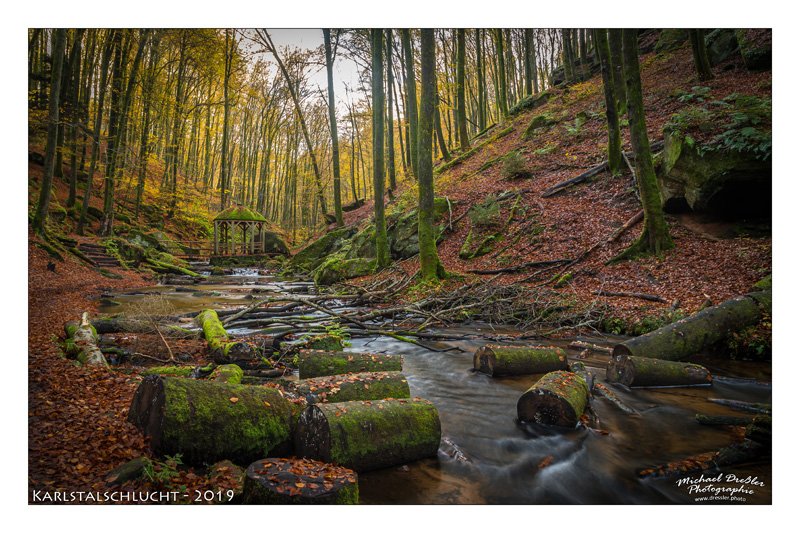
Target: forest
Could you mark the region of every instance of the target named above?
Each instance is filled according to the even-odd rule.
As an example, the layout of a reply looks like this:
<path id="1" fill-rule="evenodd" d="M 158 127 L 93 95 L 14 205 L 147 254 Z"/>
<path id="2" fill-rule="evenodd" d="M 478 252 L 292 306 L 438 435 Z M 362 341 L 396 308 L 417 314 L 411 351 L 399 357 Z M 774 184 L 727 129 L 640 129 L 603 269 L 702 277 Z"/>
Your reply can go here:
<path id="1" fill-rule="evenodd" d="M 772 504 L 772 33 L 771 29 L 445 28 L 401 29 L 28 28 L 28 502 L 84 504 L 696 504 L 712 493 L 725 503 Z"/>

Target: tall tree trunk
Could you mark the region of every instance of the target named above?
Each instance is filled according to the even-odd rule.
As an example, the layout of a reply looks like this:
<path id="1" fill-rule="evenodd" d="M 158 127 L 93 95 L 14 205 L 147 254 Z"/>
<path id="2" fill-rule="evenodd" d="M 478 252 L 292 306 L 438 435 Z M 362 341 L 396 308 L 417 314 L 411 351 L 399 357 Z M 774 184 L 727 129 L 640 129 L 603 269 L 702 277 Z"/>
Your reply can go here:
<path id="1" fill-rule="evenodd" d="M 435 232 L 433 223 L 434 195 L 432 156 L 432 138 L 437 96 L 436 83 L 436 67 L 434 34 L 432 29 L 422 29 L 421 34 L 421 104 L 418 154 L 419 184 L 419 203 L 418 232 L 420 256 L 420 273 L 423 280 L 438 279 L 443 276 L 444 270 L 438 258 Z"/>
<path id="2" fill-rule="evenodd" d="M 221 210 L 225 210 L 228 206 L 230 193 L 228 152 L 230 129 L 230 101 L 229 92 L 232 73 L 235 46 L 236 46 L 235 36 L 232 29 L 225 29 L 224 71 L 223 78 L 223 116 L 220 179 L 219 185 L 220 189 L 220 198 Z"/>
<path id="3" fill-rule="evenodd" d="M 38 204 L 33 223 L 34 230 L 40 234 L 44 234 L 48 211 L 55 165 L 58 132 L 59 126 L 59 102 L 61 90 L 62 70 L 66 41 L 66 29 L 55 29 L 52 46 L 53 54 L 48 107 L 48 117 L 47 140 L 45 154 L 43 174 Z"/>
<path id="4" fill-rule="evenodd" d="M 383 64 L 383 44 L 384 38 L 383 31 L 379 29 L 372 29 L 372 82 L 373 154 L 373 174 L 376 250 L 377 266 L 381 268 L 388 266 L 390 262 L 389 250 L 384 211 L 384 114 L 385 110 L 384 99 Z"/>
<path id="5" fill-rule="evenodd" d="M 334 204 L 334 213 L 337 226 L 344 226 L 343 217 L 341 195 L 341 182 L 339 148 L 338 135 L 333 82 L 333 64 L 330 34 L 330 29 L 323 29 L 326 61 L 327 80 L 328 90 L 328 105 L 332 147 L 333 184 Z"/>
<path id="6" fill-rule="evenodd" d="M 508 99 L 505 62 L 505 55 L 502 29 L 495 29 L 495 43 L 498 69 L 497 73 L 498 95 L 498 104 L 501 114 L 501 118 L 505 118 L 508 114 Z"/>
<path id="7" fill-rule="evenodd" d="M 617 103 L 617 112 L 618 116 L 622 116 L 627 110 L 627 90 L 625 84 L 625 77 L 623 69 L 622 38 L 623 34 L 623 30 L 619 29 L 609 29 L 609 42 L 612 71 L 612 77 L 615 89 L 615 95 Z"/>
<path id="8" fill-rule="evenodd" d="M 527 27 L 524 31 L 524 60 L 525 82 L 525 91 L 526 95 L 530 95 L 534 94 L 535 75 L 533 69 L 535 62 L 532 57 L 533 53 L 533 29 Z"/>
<path id="9" fill-rule="evenodd" d="M 619 174 L 622 158 L 621 141 L 613 82 L 611 60 L 606 29 L 594 29 L 595 43 L 596 52 L 600 60 L 604 90 L 608 131 L 608 154 L 609 168 L 613 176 Z"/>
<path id="10" fill-rule="evenodd" d="M 70 122 L 77 123 L 81 119 L 78 115 L 78 104 L 80 81 L 81 63 L 80 59 L 82 38 L 85 30 L 81 29 L 76 29 L 68 66 L 68 89 L 66 92 L 65 97 L 69 99 L 69 118 Z M 77 188 L 77 125 L 73 123 L 70 127 L 69 149 L 70 161 L 70 176 L 68 198 L 66 204 L 66 208 L 72 208 L 75 203 Z"/>
<path id="11" fill-rule="evenodd" d="M 466 54 L 465 29 L 457 29 L 456 74 L 456 107 L 458 127 L 458 135 L 462 152 L 466 152 L 470 146 L 467 128 L 465 86 L 465 70 Z"/>
<path id="12" fill-rule="evenodd" d="M 638 33 L 636 29 L 625 29 L 623 35 L 623 50 L 631 144 L 636 158 L 636 176 L 644 213 L 644 228 L 640 238 L 614 260 L 619 260 L 636 256 L 645 253 L 658 254 L 674 247 L 664 215 L 660 193 L 653 165 L 644 113 L 638 54 Z"/>
<path id="13" fill-rule="evenodd" d="M 146 76 L 143 82 L 142 95 L 143 114 L 142 123 L 142 130 L 140 133 L 140 143 L 138 176 L 135 205 L 135 218 L 138 219 L 147 172 L 147 167 L 150 151 L 150 116 L 157 65 L 159 57 L 159 43 L 160 39 L 159 34 L 156 34 L 152 41 Z"/>
<path id="14" fill-rule="evenodd" d="M 573 50 L 571 40 L 571 29 L 562 29 L 563 60 L 565 76 L 565 82 L 568 84 L 573 83 L 575 79 L 574 68 L 574 61 Z"/>
<path id="15" fill-rule="evenodd" d="M 86 222 L 91 197 L 93 181 L 99 156 L 103 112 L 108 78 L 108 69 L 111 57 L 116 40 L 114 35 L 118 30 L 111 29 L 108 35 L 101 60 L 100 77 L 98 89 L 98 98 L 93 129 L 91 157 L 87 180 L 84 191 L 80 217 L 77 228 L 77 233 L 82 236 Z"/>
<path id="16" fill-rule="evenodd" d="M 396 180 L 394 136 L 393 101 L 393 87 L 394 81 L 392 56 L 393 44 L 392 29 L 386 29 L 386 66 L 387 78 L 386 82 L 387 92 L 387 114 L 386 137 L 386 169 L 389 180 L 388 194 L 391 199 L 396 188 Z"/>
<path id="17" fill-rule="evenodd" d="M 404 55 L 405 69 L 406 93 L 406 112 L 409 125 L 409 145 L 412 173 L 416 177 L 418 160 L 417 154 L 418 138 L 418 116 L 413 51 L 411 40 L 410 30 L 406 29 L 401 29 L 401 38 Z"/>
<path id="18" fill-rule="evenodd" d="M 705 41 L 705 29 L 689 29 L 688 31 L 692 46 L 694 61 L 699 80 L 703 82 L 714 78 L 711 70 L 711 66 Z"/>
<path id="19" fill-rule="evenodd" d="M 478 130 L 483 131 L 487 126 L 487 97 L 484 56 L 483 47 L 483 30 L 479 28 L 475 30 L 476 34 L 475 46 L 476 50 L 477 89 L 478 95 Z"/>

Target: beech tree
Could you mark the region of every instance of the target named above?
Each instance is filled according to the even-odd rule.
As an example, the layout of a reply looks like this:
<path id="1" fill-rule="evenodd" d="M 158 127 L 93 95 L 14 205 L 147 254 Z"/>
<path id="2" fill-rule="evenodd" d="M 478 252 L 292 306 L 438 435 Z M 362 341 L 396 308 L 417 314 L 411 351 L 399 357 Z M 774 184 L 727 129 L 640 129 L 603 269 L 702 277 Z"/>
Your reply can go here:
<path id="1" fill-rule="evenodd" d="M 333 177 L 334 199 L 334 213 L 337 226 L 344 226 L 343 217 L 341 195 L 341 177 L 339 153 L 339 147 L 334 93 L 333 76 L 333 59 L 330 34 L 330 29 L 323 29 L 327 77 L 329 118 L 331 134 Z"/>
<path id="2" fill-rule="evenodd" d="M 612 76 L 613 72 L 607 35 L 607 31 L 603 29 L 594 29 L 595 48 L 600 61 L 605 100 L 608 131 L 608 156 L 609 168 L 613 176 L 619 174 L 622 161 L 621 141 L 617 111 L 617 103 Z"/>
<path id="3" fill-rule="evenodd" d="M 711 66 L 707 48 L 705 41 L 705 29 L 689 29 L 688 31 L 692 47 L 695 66 L 700 81 L 706 81 L 714 78 L 711 70 Z"/>
<path id="4" fill-rule="evenodd" d="M 386 229 L 384 206 L 384 112 L 383 51 L 384 32 L 379 29 L 371 29 L 372 45 L 372 70 L 373 140 L 373 167 L 374 207 L 376 250 L 377 266 L 381 268 L 388 266 L 390 262 L 388 239 Z"/>
<path id="5" fill-rule="evenodd" d="M 433 216 L 434 208 L 434 197 L 432 151 L 432 138 L 437 102 L 435 65 L 436 57 L 433 29 L 422 29 L 421 34 L 421 87 L 419 143 L 418 149 L 419 195 L 418 233 L 420 256 L 420 273 L 423 280 L 440 279 L 444 274 L 444 269 L 438 258 Z"/>
<path id="6" fill-rule="evenodd" d="M 641 254 L 658 254 L 674 247 L 664 215 L 661 196 L 653 164 L 644 112 L 639 62 L 638 31 L 634 29 L 625 29 L 623 33 L 623 46 L 624 70 L 627 93 L 627 107 L 631 142 L 636 162 L 636 177 L 644 215 L 644 228 L 639 238 L 628 248 L 614 259 L 619 260 L 634 257 Z"/>

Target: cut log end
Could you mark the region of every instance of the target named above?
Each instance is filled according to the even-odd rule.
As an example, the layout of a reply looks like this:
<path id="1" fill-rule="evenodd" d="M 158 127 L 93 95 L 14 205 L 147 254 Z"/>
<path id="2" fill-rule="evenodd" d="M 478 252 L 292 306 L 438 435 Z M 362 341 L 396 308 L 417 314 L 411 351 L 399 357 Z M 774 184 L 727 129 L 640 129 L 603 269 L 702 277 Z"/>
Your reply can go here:
<path id="1" fill-rule="evenodd" d="M 571 372 L 557 371 L 545 375 L 519 398 L 517 405 L 518 419 L 523 422 L 575 428 L 588 403 L 589 397 L 588 387 L 583 378 Z"/>
<path id="2" fill-rule="evenodd" d="M 606 379 L 610 382 L 617 382 L 629 387 L 685 386 L 698 385 L 709 385 L 712 381 L 712 375 L 705 367 L 695 364 L 661 360 L 644 357 L 625 356 L 619 355 L 611 358 L 607 368 Z"/>
<path id="3" fill-rule="evenodd" d="M 358 504 L 358 475 L 350 469 L 309 459 L 295 459 L 269 458 L 254 462 L 247 468 L 244 489 L 244 502 L 248 504 Z"/>

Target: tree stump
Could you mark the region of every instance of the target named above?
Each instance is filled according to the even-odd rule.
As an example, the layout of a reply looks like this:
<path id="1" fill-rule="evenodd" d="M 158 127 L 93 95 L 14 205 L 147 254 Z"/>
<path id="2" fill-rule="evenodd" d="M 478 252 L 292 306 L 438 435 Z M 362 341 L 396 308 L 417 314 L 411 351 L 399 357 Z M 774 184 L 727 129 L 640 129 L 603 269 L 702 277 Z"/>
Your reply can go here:
<path id="1" fill-rule="evenodd" d="M 244 486 L 244 504 L 357 504 L 359 499 L 357 475 L 354 471 L 343 467 L 308 459 L 295 459 L 269 458 L 254 462 L 247 468 Z"/>
<path id="2" fill-rule="evenodd" d="M 298 356 L 299 362 L 300 379 L 313 378 L 323 376 L 351 373 L 388 371 L 402 371 L 402 356 L 396 355 L 314 350 L 301 350 Z"/>
<path id="3" fill-rule="evenodd" d="M 295 434 L 295 455 L 333 463 L 361 472 L 400 465 L 427 457 L 436 456 L 441 438 L 441 428 L 437 409 L 430 402 L 420 399 L 394 399 L 374 401 L 357 401 L 329 404 L 311 405 L 301 414 Z"/>
<path id="4" fill-rule="evenodd" d="M 227 458 L 238 463 L 247 463 L 271 453 L 288 453 L 291 449 L 291 439 L 295 408 L 274 388 L 227 384 L 219 382 L 157 376 L 148 376 L 141 383 L 135 394 L 129 411 L 128 420 L 150 437 L 150 447 L 158 455 L 182 454 L 184 463 L 193 464 L 211 463 Z"/>
<path id="5" fill-rule="evenodd" d="M 527 347 L 486 345 L 479 348 L 476 352 L 473 359 L 474 369 L 494 377 L 530 374 L 542 374 L 557 370 L 566 370 L 568 366 L 566 354 L 563 349 L 556 347 Z"/>
<path id="6" fill-rule="evenodd" d="M 589 394 L 588 387 L 584 379 L 572 372 L 556 371 L 545 375 L 520 397 L 517 404 L 518 420 L 525 422 L 575 428 L 589 401 Z"/>
<path id="7" fill-rule="evenodd" d="M 712 381 L 712 375 L 705 367 L 695 364 L 640 357 L 618 355 L 612 357 L 607 367 L 606 379 L 610 382 L 618 382 L 630 387 L 677 386 L 700 385 L 710 385 Z"/>
<path id="8" fill-rule="evenodd" d="M 389 398 L 410 398 L 410 392 L 407 380 L 401 372 L 368 372 L 362 373 L 328 376 L 297 381 L 295 388 L 296 392 L 302 396 L 315 395 L 321 403 L 332 403 L 359 400 L 377 400 Z"/>

